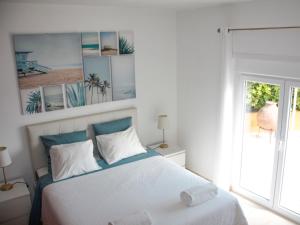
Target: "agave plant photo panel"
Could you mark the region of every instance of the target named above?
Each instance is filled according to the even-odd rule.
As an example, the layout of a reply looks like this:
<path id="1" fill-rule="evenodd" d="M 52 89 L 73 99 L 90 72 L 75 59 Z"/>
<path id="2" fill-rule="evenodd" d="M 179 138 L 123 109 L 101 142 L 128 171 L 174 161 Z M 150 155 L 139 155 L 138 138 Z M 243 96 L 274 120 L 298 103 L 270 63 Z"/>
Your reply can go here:
<path id="1" fill-rule="evenodd" d="M 53 111 L 57 110 L 64 109 L 64 101 L 62 85 L 57 85 L 53 86 L 43 87 L 43 93 L 44 99 L 45 111 Z"/>
<path id="2" fill-rule="evenodd" d="M 113 101 L 134 98 L 136 97 L 135 76 L 135 74 L 134 55 L 128 55 L 124 56 L 117 56 L 111 57 L 112 75 L 113 97 Z"/>
<path id="3" fill-rule="evenodd" d="M 97 32 L 86 32 L 81 34 L 82 52 L 83 56 L 87 56 L 91 55 L 98 56 L 100 55 L 100 43 L 99 33 Z"/>
<path id="4" fill-rule="evenodd" d="M 70 108 L 84 106 L 86 105 L 85 89 L 84 82 L 79 82 L 77 83 L 72 84 L 68 84 L 64 87 L 66 88 L 66 92 L 67 104 L 68 108 Z"/>
<path id="5" fill-rule="evenodd" d="M 42 108 L 41 89 L 39 88 L 36 88 L 32 89 L 24 89 L 20 91 L 21 97 L 21 101 L 23 114 L 31 114 L 40 113 L 42 112 Z"/>
<path id="6" fill-rule="evenodd" d="M 134 46 L 134 33 L 131 31 L 120 31 L 119 34 L 119 53 L 120 55 L 125 54 L 134 54 L 135 49 Z"/>
<path id="7" fill-rule="evenodd" d="M 101 50 L 101 55 L 117 55 L 118 53 L 118 47 L 117 32 L 100 32 L 100 36 Z"/>
<path id="8" fill-rule="evenodd" d="M 112 101 L 112 95 L 111 74 L 110 61 L 110 57 L 104 56 L 99 56 L 97 57 L 84 57 L 83 61 L 84 67 L 84 73 L 85 81 L 84 79 L 86 94 L 86 104 L 88 105 L 92 104 L 96 104 L 104 102 Z"/>

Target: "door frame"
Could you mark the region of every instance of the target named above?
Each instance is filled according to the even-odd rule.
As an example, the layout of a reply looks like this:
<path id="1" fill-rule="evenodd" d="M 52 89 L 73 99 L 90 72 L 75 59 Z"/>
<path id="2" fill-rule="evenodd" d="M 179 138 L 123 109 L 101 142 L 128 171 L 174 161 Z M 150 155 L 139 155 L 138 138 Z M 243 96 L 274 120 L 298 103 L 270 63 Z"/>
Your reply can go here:
<path id="1" fill-rule="evenodd" d="M 300 224 L 300 215 L 284 207 L 280 206 L 280 195 L 282 190 L 282 186 L 284 167 L 285 158 L 287 147 L 287 143 L 289 123 L 288 122 L 290 117 L 289 108 L 291 103 L 290 98 L 292 94 L 291 89 L 293 87 L 300 87 L 300 80 L 298 79 L 283 77 L 268 75 L 249 73 L 239 73 L 238 80 L 236 84 L 237 90 L 235 101 L 235 112 L 236 123 L 234 129 L 234 159 L 232 183 L 231 190 L 269 209 L 270 210 L 296 222 Z M 266 200 L 266 199 L 245 189 L 240 186 L 240 175 L 242 162 L 241 158 L 242 156 L 243 132 L 239 132 L 244 130 L 245 108 L 245 96 L 246 92 L 245 85 L 245 81 L 252 81 L 262 82 L 279 85 L 280 87 L 280 94 L 278 108 L 278 116 L 276 138 L 273 169 L 271 191 L 271 196 L 270 200 Z"/>
<path id="2" fill-rule="evenodd" d="M 287 149 L 287 145 L 289 125 L 290 116 L 290 109 L 292 92 L 292 88 L 295 87 L 299 87 L 300 89 L 300 81 L 286 79 L 285 82 L 284 106 L 284 110 L 282 119 L 283 121 L 282 125 L 283 124 L 281 132 L 282 141 L 283 141 L 281 148 L 279 152 L 280 156 L 279 158 L 277 172 L 277 176 L 278 178 L 276 182 L 276 186 L 274 192 L 274 200 L 273 209 L 277 212 L 283 215 L 288 218 L 292 219 L 298 223 L 300 223 L 300 214 L 297 213 L 282 206 L 280 206 L 280 200 L 284 175 L 284 168 L 285 160 Z"/>
<path id="3" fill-rule="evenodd" d="M 273 197 L 275 192 L 277 181 L 277 168 L 279 157 L 279 145 L 281 138 L 281 132 L 282 122 L 278 119 L 277 124 L 276 140 L 275 144 L 272 179 L 271 185 L 270 196 L 269 200 L 250 191 L 245 189 L 240 186 L 240 181 L 242 161 L 243 141 L 243 133 L 244 129 L 245 111 L 246 104 L 245 103 L 245 98 L 246 94 L 245 83 L 247 81 L 254 81 L 271 84 L 278 85 L 280 86 L 280 92 L 278 108 L 278 118 L 282 118 L 283 109 L 284 105 L 283 106 L 284 95 L 285 91 L 284 80 L 277 77 L 265 76 L 253 74 L 245 73 L 241 73 L 239 77 L 240 78 L 238 83 L 239 87 L 237 96 L 240 96 L 236 100 L 237 106 L 236 115 L 240 115 L 237 121 L 238 121 L 235 127 L 234 143 L 235 149 L 235 154 L 239 155 L 234 166 L 235 173 L 232 184 L 232 190 L 264 206 L 269 208 L 273 208 L 274 204 L 274 199 Z"/>

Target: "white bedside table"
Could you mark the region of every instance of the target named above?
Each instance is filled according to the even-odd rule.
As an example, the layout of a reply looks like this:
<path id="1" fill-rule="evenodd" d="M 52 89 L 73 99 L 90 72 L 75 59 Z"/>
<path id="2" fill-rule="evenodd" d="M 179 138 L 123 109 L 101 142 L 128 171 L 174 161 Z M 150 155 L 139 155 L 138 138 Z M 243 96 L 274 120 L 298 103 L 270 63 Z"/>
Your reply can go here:
<path id="1" fill-rule="evenodd" d="M 159 145 L 160 144 L 156 144 L 156 145 L 147 146 L 151 149 L 153 149 L 160 154 L 165 157 L 173 161 L 183 167 L 185 167 L 185 157 L 186 159 L 185 151 L 184 149 L 176 145 L 169 145 L 169 147 L 163 149 L 158 147 Z"/>
<path id="2" fill-rule="evenodd" d="M 31 206 L 30 194 L 26 184 L 22 183 L 15 183 L 14 188 L 8 191 L 0 191 L 0 225 L 28 225 Z M 22 179 L 17 179 L 9 182 L 11 183 L 20 182 L 24 182 L 24 180 Z"/>

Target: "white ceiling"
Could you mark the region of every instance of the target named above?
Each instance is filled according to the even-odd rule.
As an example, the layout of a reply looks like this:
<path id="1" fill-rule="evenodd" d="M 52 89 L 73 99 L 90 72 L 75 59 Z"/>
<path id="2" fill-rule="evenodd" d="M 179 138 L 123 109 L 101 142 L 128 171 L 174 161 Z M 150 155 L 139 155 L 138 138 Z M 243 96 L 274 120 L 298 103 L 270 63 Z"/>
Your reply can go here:
<path id="1" fill-rule="evenodd" d="M 30 3 L 63 4 L 69 4 L 92 5 L 115 6 L 138 7 L 151 7 L 177 9 L 177 10 L 184 9 L 189 9 L 211 5 L 230 3 L 239 2 L 254 1 L 252 0 L 0 0 L 0 2 L 11 2 Z"/>

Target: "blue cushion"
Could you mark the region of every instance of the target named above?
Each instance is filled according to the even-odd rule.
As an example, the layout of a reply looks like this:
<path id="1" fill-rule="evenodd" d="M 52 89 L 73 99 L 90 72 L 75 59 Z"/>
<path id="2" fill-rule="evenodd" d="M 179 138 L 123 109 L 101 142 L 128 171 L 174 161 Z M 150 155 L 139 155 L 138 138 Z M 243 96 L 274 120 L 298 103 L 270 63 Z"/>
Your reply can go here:
<path id="1" fill-rule="evenodd" d="M 68 144 L 76 142 L 86 141 L 87 139 L 86 129 L 82 131 L 78 131 L 69 133 L 64 133 L 56 135 L 50 135 L 40 136 L 42 142 L 45 148 L 48 159 L 48 170 L 51 175 L 51 167 L 50 150 L 53 145 Z"/>
<path id="2" fill-rule="evenodd" d="M 128 117 L 126 118 L 120 119 L 107 122 L 106 122 L 95 124 L 92 125 L 95 135 L 96 136 L 105 134 L 109 134 L 125 130 L 132 126 L 132 117 Z"/>

